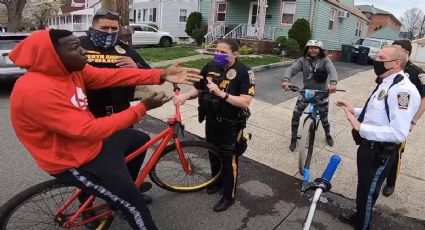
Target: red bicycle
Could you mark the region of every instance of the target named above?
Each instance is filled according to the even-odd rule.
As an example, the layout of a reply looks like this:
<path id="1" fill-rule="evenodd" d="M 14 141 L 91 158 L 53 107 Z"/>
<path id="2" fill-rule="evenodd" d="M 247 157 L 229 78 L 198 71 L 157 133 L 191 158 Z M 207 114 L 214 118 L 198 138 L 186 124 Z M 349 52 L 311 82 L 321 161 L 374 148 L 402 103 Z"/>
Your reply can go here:
<path id="1" fill-rule="evenodd" d="M 36 185 L 27 189 L 10 199 L 0 210 L 0 229 L 83 229 L 88 226 L 94 229 L 100 230 L 109 228 L 113 222 L 118 225 L 127 223 L 119 211 L 112 208 L 101 198 L 90 196 L 83 204 L 78 201 L 81 190 L 73 186 L 66 185 L 54 179 Z M 175 192 L 193 192 L 201 190 L 215 183 L 220 176 L 222 167 L 220 162 L 220 173 L 211 178 L 211 172 L 210 157 L 221 158 L 216 147 L 204 141 L 180 141 L 178 135 L 184 132 L 179 106 L 177 104 L 174 117 L 167 119 L 168 127 L 144 145 L 126 157 L 126 162 L 130 161 L 146 151 L 156 143 L 160 143 L 135 181 L 136 186 L 140 187 L 148 174 L 150 178 L 155 184 L 164 189 Z M 179 88 L 175 87 L 175 94 L 179 95 Z M 169 144 L 172 138 L 174 143 Z M 91 218 L 83 218 L 87 215 Z"/>

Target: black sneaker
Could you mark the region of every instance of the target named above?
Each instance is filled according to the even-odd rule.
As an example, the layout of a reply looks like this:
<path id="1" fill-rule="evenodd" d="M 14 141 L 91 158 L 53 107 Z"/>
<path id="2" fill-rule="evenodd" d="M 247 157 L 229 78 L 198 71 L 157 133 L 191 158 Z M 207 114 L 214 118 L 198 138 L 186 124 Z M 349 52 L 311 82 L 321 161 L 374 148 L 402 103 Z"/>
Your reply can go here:
<path id="1" fill-rule="evenodd" d="M 148 182 L 143 182 L 139 188 L 140 192 L 144 193 L 148 191 L 152 188 L 152 183 Z"/>
<path id="2" fill-rule="evenodd" d="M 326 137 L 326 141 L 327 143 L 330 147 L 334 146 L 334 141 L 331 135 L 327 135 Z"/>
<path id="3" fill-rule="evenodd" d="M 395 185 L 393 186 L 391 186 L 387 184 L 384 188 L 383 187 L 382 194 L 386 197 L 388 197 L 392 195 L 393 194 L 395 189 Z"/>
<path id="4" fill-rule="evenodd" d="M 291 142 L 289 148 L 291 152 L 294 152 L 297 146 L 297 138 L 291 138 Z"/>

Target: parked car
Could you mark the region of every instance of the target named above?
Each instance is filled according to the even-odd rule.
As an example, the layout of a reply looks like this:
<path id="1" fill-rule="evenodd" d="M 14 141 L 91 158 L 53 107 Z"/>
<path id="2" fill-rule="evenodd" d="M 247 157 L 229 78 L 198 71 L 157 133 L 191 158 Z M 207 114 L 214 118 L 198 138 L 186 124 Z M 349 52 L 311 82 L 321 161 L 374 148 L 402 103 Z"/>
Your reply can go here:
<path id="1" fill-rule="evenodd" d="M 354 57 L 358 52 L 359 46 L 364 46 L 370 48 L 369 55 L 368 55 L 371 60 L 375 59 L 378 53 L 382 48 L 383 47 L 387 45 L 390 45 L 395 41 L 391 40 L 382 39 L 370 38 L 361 38 L 363 39 L 359 39 L 353 46 L 354 46 L 353 51 Z"/>
<path id="2" fill-rule="evenodd" d="M 130 27 L 132 27 L 133 33 L 132 37 L 132 41 L 133 45 L 160 45 L 164 47 L 168 47 L 177 42 L 176 38 L 174 36 L 167 32 L 160 31 L 153 27 L 145 24 L 130 24 Z"/>
<path id="3" fill-rule="evenodd" d="M 10 52 L 18 43 L 30 35 L 26 33 L 0 33 L 0 78 L 15 78 L 19 77 L 25 73 L 26 71 L 25 69 L 15 66 L 9 58 L 9 54 Z"/>

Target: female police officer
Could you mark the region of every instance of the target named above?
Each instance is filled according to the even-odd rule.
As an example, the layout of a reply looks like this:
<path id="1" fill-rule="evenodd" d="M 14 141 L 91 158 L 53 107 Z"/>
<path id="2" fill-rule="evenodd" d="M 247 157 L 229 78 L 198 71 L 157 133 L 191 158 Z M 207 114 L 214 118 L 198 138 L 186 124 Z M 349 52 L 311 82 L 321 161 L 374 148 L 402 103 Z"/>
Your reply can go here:
<path id="1" fill-rule="evenodd" d="M 200 102 L 199 113 L 200 123 L 206 117 L 206 140 L 220 148 L 220 153 L 222 157 L 223 173 L 220 182 L 207 190 L 207 193 L 212 194 L 223 188 L 223 196 L 213 208 L 214 212 L 220 212 L 225 210 L 229 207 L 234 204 L 234 199 L 236 187 L 238 171 L 238 155 L 242 154 L 240 150 L 241 148 L 243 133 L 249 113 L 248 109 L 255 91 L 255 78 L 251 69 L 237 60 L 239 45 L 238 41 L 231 39 L 224 39 L 218 42 L 215 54 L 214 61 L 207 64 L 202 68 L 201 75 L 205 77 L 189 92 L 176 96 L 175 103 L 179 104 L 183 104 L 186 100 L 198 97 Z M 215 159 L 210 159 L 212 170 L 212 176 L 215 176 L 219 170 L 214 163 Z"/>

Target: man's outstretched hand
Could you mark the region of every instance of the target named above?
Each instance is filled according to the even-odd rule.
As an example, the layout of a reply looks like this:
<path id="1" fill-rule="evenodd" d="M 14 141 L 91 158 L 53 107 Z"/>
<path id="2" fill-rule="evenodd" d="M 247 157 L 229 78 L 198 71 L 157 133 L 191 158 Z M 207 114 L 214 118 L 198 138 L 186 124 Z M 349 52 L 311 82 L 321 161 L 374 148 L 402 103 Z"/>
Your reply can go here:
<path id="1" fill-rule="evenodd" d="M 165 103 L 172 99 L 172 97 L 167 97 L 164 92 L 159 92 L 161 93 L 154 92 L 153 95 L 150 96 L 146 98 L 141 101 L 145 106 L 147 111 L 148 110 L 154 109 L 161 106 Z"/>
<path id="2" fill-rule="evenodd" d="M 169 67 L 165 70 L 165 75 L 161 76 L 161 79 L 167 81 L 171 83 L 180 84 L 187 84 L 192 85 L 195 83 L 200 81 L 203 77 L 199 75 L 200 71 L 200 70 L 192 68 L 181 67 L 178 63 L 177 65 L 173 65 Z"/>

